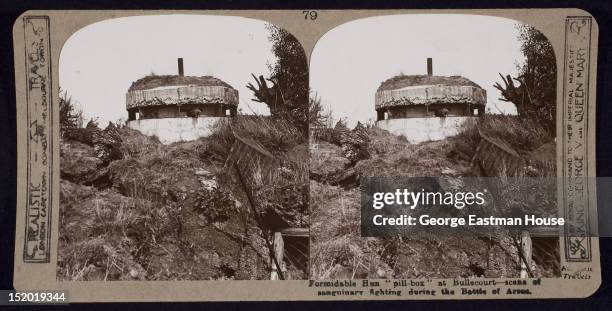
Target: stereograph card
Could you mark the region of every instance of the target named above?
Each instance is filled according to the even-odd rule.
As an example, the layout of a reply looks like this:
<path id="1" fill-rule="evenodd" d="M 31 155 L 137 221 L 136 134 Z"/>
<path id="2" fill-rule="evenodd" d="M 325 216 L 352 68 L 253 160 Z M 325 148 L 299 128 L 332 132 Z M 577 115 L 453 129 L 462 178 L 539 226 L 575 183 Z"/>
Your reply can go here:
<path id="1" fill-rule="evenodd" d="M 16 21 L 13 29 L 15 61 L 18 169 L 14 280 L 15 290 L 64 291 L 70 302 L 161 301 L 403 300 L 476 299 L 515 299 L 585 297 L 595 292 L 601 283 L 595 177 L 595 106 L 598 24 L 588 12 L 578 9 L 505 9 L 497 10 L 376 10 L 52 11 L 26 11 Z"/>

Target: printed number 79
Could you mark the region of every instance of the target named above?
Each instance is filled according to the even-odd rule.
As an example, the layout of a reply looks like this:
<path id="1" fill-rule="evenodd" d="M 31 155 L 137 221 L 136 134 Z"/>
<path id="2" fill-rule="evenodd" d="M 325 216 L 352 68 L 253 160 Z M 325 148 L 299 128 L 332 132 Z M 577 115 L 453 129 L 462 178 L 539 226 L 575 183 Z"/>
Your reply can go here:
<path id="1" fill-rule="evenodd" d="M 301 12 L 304 14 L 304 19 L 306 20 L 310 19 L 311 20 L 316 20 L 318 16 L 318 15 L 317 11 L 316 11 L 305 10 Z"/>

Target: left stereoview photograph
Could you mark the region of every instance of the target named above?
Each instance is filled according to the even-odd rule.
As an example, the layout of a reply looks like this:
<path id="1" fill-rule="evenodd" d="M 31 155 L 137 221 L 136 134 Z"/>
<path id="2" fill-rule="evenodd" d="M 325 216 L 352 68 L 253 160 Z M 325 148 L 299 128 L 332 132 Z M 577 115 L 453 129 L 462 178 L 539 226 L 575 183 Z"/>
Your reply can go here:
<path id="1" fill-rule="evenodd" d="M 94 23 L 73 34 L 62 48 L 59 62 L 60 128 L 60 201 L 57 261 L 57 281 L 169 280 L 286 280 L 307 278 L 309 256 L 308 159 L 308 73 L 306 56 L 299 42 L 286 30 L 259 20 L 237 17 L 194 15 L 154 15 L 117 18 Z"/>

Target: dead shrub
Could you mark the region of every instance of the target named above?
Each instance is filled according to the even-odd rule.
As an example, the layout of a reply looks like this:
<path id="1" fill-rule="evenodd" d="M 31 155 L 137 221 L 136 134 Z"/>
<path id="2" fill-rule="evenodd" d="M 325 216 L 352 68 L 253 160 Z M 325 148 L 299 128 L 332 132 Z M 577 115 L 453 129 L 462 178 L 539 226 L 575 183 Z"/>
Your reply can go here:
<path id="1" fill-rule="evenodd" d="M 201 149 L 199 153 L 202 159 L 208 159 L 212 158 L 223 163 L 229 154 L 235 139 L 235 135 L 253 140 L 264 146 L 267 150 L 274 154 L 283 153 L 304 142 L 304 138 L 300 136 L 298 129 L 288 121 L 278 118 L 274 118 L 263 116 L 250 116 L 241 115 L 227 120 L 222 120 L 216 123 L 210 136 L 202 139 L 206 143 L 206 148 Z"/>
<path id="2" fill-rule="evenodd" d="M 524 155 L 551 141 L 555 138 L 549 134 L 545 127 L 540 124 L 535 120 L 517 116 L 503 115 L 485 115 L 474 122 L 467 122 L 459 133 L 455 137 L 451 138 L 453 151 L 470 159 L 473 156 L 480 141 L 480 136 L 479 131 L 489 137 L 498 139 L 506 143 L 521 155 Z"/>

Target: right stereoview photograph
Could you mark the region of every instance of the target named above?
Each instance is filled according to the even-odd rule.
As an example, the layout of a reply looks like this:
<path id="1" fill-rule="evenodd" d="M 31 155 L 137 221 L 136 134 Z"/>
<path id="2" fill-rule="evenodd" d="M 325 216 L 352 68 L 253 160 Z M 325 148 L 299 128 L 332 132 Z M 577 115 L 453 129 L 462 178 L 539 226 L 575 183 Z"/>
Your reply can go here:
<path id="1" fill-rule="evenodd" d="M 310 275 L 311 279 L 526 277 L 558 277 L 560 273 L 559 237 L 556 233 L 531 231 L 514 232 L 503 228 L 494 229 L 486 235 L 475 233 L 468 228 L 454 230 L 453 234 L 424 231 L 417 235 L 403 234 L 369 237 L 361 235 L 362 191 L 364 177 L 449 177 L 461 189 L 461 178 L 494 178 L 504 204 L 516 203 L 526 209 L 539 207 L 523 203 L 525 191 L 508 192 L 507 178 L 518 178 L 521 186 L 530 178 L 556 177 L 556 62 L 553 47 L 545 36 L 534 27 L 512 19 L 474 15 L 421 14 L 372 17 L 349 22 L 332 29 L 318 41 L 312 53 L 310 65 L 311 108 L 310 115 L 310 222 L 311 226 Z M 555 207 L 555 197 L 539 198 L 544 201 Z M 531 193 L 541 193 L 533 187 Z M 555 210 L 541 213 L 555 214 Z"/>

